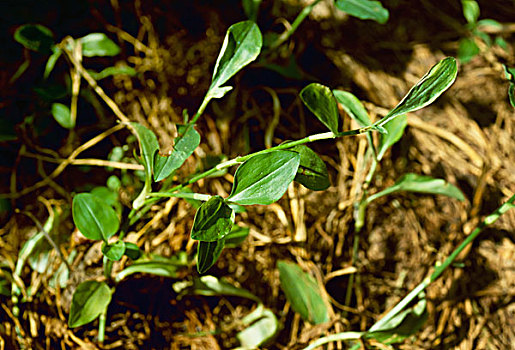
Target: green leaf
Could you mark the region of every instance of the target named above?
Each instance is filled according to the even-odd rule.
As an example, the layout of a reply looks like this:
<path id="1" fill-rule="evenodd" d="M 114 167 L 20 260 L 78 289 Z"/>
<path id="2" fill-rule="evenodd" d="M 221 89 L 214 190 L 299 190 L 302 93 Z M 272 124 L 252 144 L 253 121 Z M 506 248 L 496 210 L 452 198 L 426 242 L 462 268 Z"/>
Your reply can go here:
<path id="1" fill-rule="evenodd" d="M 52 54 L 52 48 L 54 45 L 54 40 L 52 31 L 48 28 L 38 24 L 27 24 L 21 26 L 15 31 L 14 35 L 14 39 L 19 43 L 23 45 L 27 49 L 45 54 Z"/>
<path id="2" fill-rule="evenodd" d="M 430 104 L 434 101 L 446 90 L 452 85 L 456 78 L 457 74 L 457 66 L 455 58 L 451 57 L 447 57 L 432 67 L 421 79 L 415 86 L 413 86 L 407 94 L 396 107 L 389 112 L 384 118 L 374 124 L 375 125 L 383 126 L 397 116 L 418 110 Z"/>
<path id="3" fill-rule="evenodd" d="M 138 197 L 134 200 L 133 205 L 134 209 L 138 209 L 142 207 L 147 195 L 151 190 L 152 172 L 154 165 L 154 155 L 159 149 L 157 138 L 153 132 L 142 125 L 137 123 L 130 123 L 139 141 L 140 146 L 141 160 L 145 170 L 145 182 L 144 187 Z"/>
<path id="4" fill-rule="evenodd" d="M 51 49 L 52 53 L 47 62 L 45 68 L 44 75 L 44 79 L 48 78 L 56 63 L 62 53 L 61 49 L 54 45 Z"/>
<path id="5" fill-rule="evenodd" d="M 442 179 L 438 179 L 428 176 L 419 175 L 410 173 L 404 175 L 392 186 L 367 198 L 367 204 L 378 198 L 395 192 L 404 191 L 445 195 L 463 201 L 465 198 L 462 192 L 458 188 Z"/>
<path id="6" fill-rule="evenodd" d="M 106 78 L 110 76 L 121 75 L 135 76 L 137 73 L 135 69 L 131 67 L 127 66 L 117 66 L 115 67 L 108 67 L 99 72 L 97 72 L 89 70 L 88 72 L 96 81 Z"/>
<path id="7" fill-rule="evenodd" d="M 243 205 L 249 205 L 258 204 L 267 205 L 279 200 L 286 191 L 289 185 L 293 180 L 297 172 L 300 161 L 300 155 L 296 153 L 287 151 L 275 151 L 254 156 L 242 164 L 235 173 L 234 182 L 231 193 L 227 200 Z"/>
<path id="8" fill-rule="evenodd" d="M 339 117 L 337 104 L 332 92 L 328 87 L 317 83 L 311 83 L 300 92 L 300 97 L 303 102 L 317 118 L 335 134 L 338 132 L 338 121 Z"/>
<path id="9" fill-rule="evenodd" d="M 428 317 L 428 313 L 426 307 L 426 299 L 422 297 L 415 306 L 406 309 L 402 311 L 380 327 L 372 327 L 369 331 L 365 333 L 364 337 L 368 339 L 374 339 L 384 344 L 392 344 L 401 342 L 418 331 L 426 321 Z"/>
<path id="10" fill-rule="evenodd" d="M 508 89 L 508 94 L 511 106 L 515 108 L 515 84 L 510 84 L 509 88 Z"/>
<path id="11" fill-rule="evenodd" d="M 86 57 L 105 56 L 115 56 L 121 52 L 120 47 L 116 44 L 108 37 L 103 33 L 91 33 L 81 38 L 80 40 L 82 44 L 82 55 Z"/>
<path id="12" fill-rule="evenodd" d="M 362 19 L 371 19 L 381 24 L 387 23 L 389 17 L 389 13 L 387 9 L 383 8 L 382 4 L 378 1 L 362 0 L 336 0 L 336 7 L 341 10 L 355 17 Z"/>
<path id="13" fill-rule="evenodd" d="M 407 125 L 407 117 L 405 114 L 391 120 L 383 126 L 387 130 L 387 134 L 381 134 L 378 147 L 377 160 L 380 161 L 383 157 L 386 151 L 394 144 L 399 141 L 403 134 L 404 130 Z"/>
<path id="14" fill-rule="evenodd" d="M 256 22 L 257 20 L 259 9 L 260 3 L 261 5 L 262 0 L 242 0 L 242 4 L 245 14 L 249 20 Z"/>
<path id="15" fill-rule="evenodd" d="M 298 145 L 289 150 L 299 153 L 300 157 L 300 163 L 294 180 L 309 189 L 316 191 L 321 191 L 327 189 L 330 185 L 329 175 L 328 174 L 326 165 L 315 152 L 305 145 Z"/>
<path id="16" fill-rule="evenodd" d="M 197 269 L 200 274 L 202 274 L 206 272 L 213 266 L 220 256 L 223 249 L 225 245 L 225 240 L 221 238 L 221 240 L 210 242 L 199 241 L 197 249 Z"/>
<path id="17" fill-rule="evenodd" d="M 223 280 L 224 279 L 219 279 L 213 276 L 208 275 L 195 278 L 191 293 L 198 295 L 211 296 L 221 295 L 219 296 L 235 296 L 244 298 L 249 299 L 255 301 L 259 303 L 261 302 L 259 298 L 244 288 L 240 288 L 236 287 L 230 283 Z"/>
<path id="18" fill-rule="evenodd" d="M 198 240 L 205 242 L 213 242 L 222 239 L 230 232 L 234 219 L 234 211 L 227 205 L 222 197 L 218 196 L 212 196 L 209 200 L 202 204 L 196 213 L 191 233 L 191 239 Z"/>
<path id="19" fill-rule="evenodd" d="M 476 44 L 473 39 L 469 38 L 464 38 L 459 41 L 458 53 L 457 51 L 458 59 L 463 63 L 467 63 L 480 52 L 479 48 Z"/>
<path id="20" fill-rule="evenodd" d="M 179 268 L 187 266 L 188 262 L 183 259 L 179 256 L 174 256 L 170 258 L 160 257 L 162 256 L 154 255 L 150 257 L 143 257 L 135 261 L 129 266 L 118 273 L 115 278 L 115 282 L 119 282 L 129 276 L 136 273 L 142 273 L 171 278 L 177 278 L 178 276 L 177 272 Z M 128 245 L 126 245 L 126 249 L 133 249 Z"/>
<path id="21" fill-rule="evenodd" d="M 126 250 L 126 247 L 124 242 L 120 240 L 112 244 L 108 244 L 105 242 L 103 242 L 101 250 L 105 257 L 106 256 L 109 260 L 114 261 L 119 261 L 123 256 Z"/>
<path id="22" fill-rule="evenodd" d="M 89 239 L 96 240 L 102 239 L 106 241 L 118 231 L 119 225 L 119 220 L 113 208 L 99 199 L 98 197 L 89 193 L 80 193 L 73 198 L 72 209 L 73 221 L 82 234 Z"/>
<path id="23" fill-rule="evenodd" d="M 124 254 L 130 258 L 130 259 L 135 260 L 139 259 L 141 256 L 141 251 L 137 245 L 133 243 L 129 242 L 125 242 L 125 250 Z"/>
<path id="24" fill-rule="evenodd" d="M 371 122 L 367 112 L 361 102 L 356 96 L 349 92 L 340 90 L 333 90 L 333 93 L 337 101 L 341 104 L 343 108 L 350 118 L 356 121 L 361 127 L 365 127 L 371 125 Z"/>
<path id="25" fill-rule="evenodd" d="M 474 0 L 462 0 L 461 3 L 462 1 L 463 14 L 468 23 L 472 25 L 476 24 L 480 14 L 480 9 L 478 3 Z"/>
<path id="26" fill-rule="evenodd" d="M 243 243 L 248 236 L 250 231 L 251 230 L 247 227 L 243 227 L 235 225 L 234 225 L 229 233 L 225 238 L 225 246 L 229 248 L 235 247 L 238 246 Z"/>
<path id="27" fill-rule="evenodd" d="M 515 68 L 510 68 L 505 65 L 503 65 L 506 77 L 510 83 L 510 85 L 508 89 L 508 94 L 511 105 L 515 108 Z"/>
<path id="28" fill-rule="evenodd" d="M 174 148 L 170 155 L 166 156 L 161 156 L 157 151 L 155 155 L 154 172 L 154 181 L 158 182 L 169 176 L 172 172 L 181 167 L 186 160 L 200 144 L 200 134 L 195 129 L 193 125 L 178 125 L 179 136 L 175 140 Z"/>
<path id="29" fill-rule="evenodd" d="M 229 79 L 245 66 L 256 59 L 260 52 L 262 45 L 262 37 L 258 27 L 253 21 L 243 21 L 230 26 L 227 32 L 219 55 L 215 65 L 212 82 L 207 95 L 219 98 L 225 94 L 228 90 L 219 90 Z"/>
<path id="30" fill-rule="evenodd" d="M 320 293 L 320 290 L 315 280 L 308 274 L 302 271 L 300 267 L 293 263 L 282 261 L 278 261 L 277 265 L 280 275 L 280 285 L 292 307 L 292 309 L 300 314 L 303 319 L 312 323 L 317 324 L 323 323 L 329 321 L 329 315 L 327 307 Z"/>
<path id="31" fill-rule="evenodd" d="M 271 310 L 266 308 L 260 303 L 257 308 L 243 319 L 242 323 L 249 326 L 235 335 L 239 341 L 243 349 L 255 349 L 269 341 L 276 336 L 280 329 L 280 323 L 275 315 Z"/>
<path id="32" fill-rule="evenodd" d="M 75 291 L 73 295 L 69 317 L 68 324 L 71 328 L 82 326 L 96 319 L 108 306 L 111 300 L 111 292 L 108 285 L 104 282 L 91 281 L 87 281 L 80 284 Z"/>
<path id="33" fill-rule="evenodd" d="M 477 22 L 478 27 L 493 27 L 495 29 L 502 29 L 503 27 L 503 25 L 499 22 L 495 20 L 491 19 L 482 19 Z M 484 28 L 480 28 L 482 29 Z"/>
<path id="34" fill-rule="evenodd" d="M 71 113 L 69 107 L 63 104 L 59 103 L 53 103 L 51 106 L 51 112 L 54 118 L 63 128 L 72 129 L 73 129 L 75 125 L 75 121 L 71 119 Z"/>

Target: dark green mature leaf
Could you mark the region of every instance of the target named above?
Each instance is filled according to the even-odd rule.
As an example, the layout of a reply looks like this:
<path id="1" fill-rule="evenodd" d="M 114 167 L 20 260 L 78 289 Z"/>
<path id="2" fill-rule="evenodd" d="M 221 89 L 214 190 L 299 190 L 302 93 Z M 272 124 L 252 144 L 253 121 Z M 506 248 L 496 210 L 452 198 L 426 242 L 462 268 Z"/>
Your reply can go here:
<path id="1" fill-rule="evenodd" d="M 222 252 L 225 245 L 225 240 L 221 238 L 221 240 L 210 242 L 199 241 L 197 249 L 197 271 L 201 274 L 206 272 L 213 266 L 220 256 Z"/>
<path id="2" fill-rule="evenodd" d="M 309 189 L 317 191 L 321 191 L 327 189 L 330 185 L 329 175 L 328 174 L 326 165 L 315 152 L 305 145 L 300 145 L 291 149 L 291 150 L 300 154 L 300 163 L 294 180 Z"/>
<path id="3" fill-rule="evenodd" d="M 337 104 L 332 92 L 328 87 L 317 83 L 311 83 L 300 92 L 300 98 L 315 116 L 335 134 L 338 132 L 338 123 L 339 117 Z"/>
<path id="4" fill-rule="evenodd" d="M 213 78 L 208 94 L 218 99 L 231 89 L 227 87 L 222 87 L 229 79 L 245 66 L 256 59 L 260 52 L 262 45 L 262 37 L 258 26 L 252 21 L 243 21 L 230 26 L 227 32 L 219 55 L 214 69 Z"/>
<path id="5" fill-rule="evenodd" d="M 139 259 L 141 256 L 141 251 L 137 245 L 133 243 L 129 242 L 124 242 L 125 244 L 125 250 L 124 254 L 130 258 L 130 259 L 135 260 Z"/>
<path id="6" fill-rule="evenodd" d="M 268 205 L 280 199 L 287 189 L 289 184 L 293 181 L 300 163 L 300 155 L 294 152 L 284 151 L 275 151 L 252 157 L 241 165 L 236 171 L 232 190 L 230 196 L 226 199 L 242 205 L 250 205 L 257 204 Z"/>
<path id="7" fill-rule="evenodd" d="M 175 140 L 174 148 L 170 155 L 166 156 L 161 156 L 157 151 L 155 155 L 154 174 L 154 179 L 156 182 L 164 179 L 169 176 L 172 172 L 181 167 L 186 160 L 200 144 L 200 134 L 195 129 L 193 125 L 178 125 L 179 136 Z"/>
<path id="8" fill-rule="evenodd" d="M 383 126 L 397 116 L 418 110 L 430 104 L 434 101 L 446 90 L 452 85 L 456 78 L 457 74 L 457 68 L 456 59 L 452 57 L 447 57 L 432 67 L 421 79 L 415 86 L 413 86 L 407 94 L 396 107 L 389 112 L 384 118 L 374 124 L 375 125 Z"/>
<path id="9" fill-rule="evenodd" d="M 472 38 L 464 38 L 459 41 L 459 45 L 457 54 L 459 59 L 461 63 L 467 63 L 481 51 Z"/>
<path id="10" fill-rule="evenodd" d="M 377 160 L 380 161 L 383 157 L 386 151 L 402 137 L 404 130 L 407 125 L 407 115 L 401 115 L 391 120 L 386 124 L 384 126 L 388 133 L 386 134 L 381 134 L 377 154 Z"/>
<path id="11" fill-rule="evenodd" d="M 209 200 L 202 204 L 196 213 L 191 233 L 191 239 L 207 242 L 213 242 L 224 238 L 230 231 L 234 221 L 234 211 L 227 205 L 222 197 L 218 196 L 212 196 Z"/>
<path id="12" fill-rule="evenodd" d="M 303 319 L 312 323 L 317 324 L 323 323 L 329 321 L 329 315 L 327 307 L 320 293 L 320 290 L 315 280 L 310 275 L 306 273 L 296 264 L 284 261 L 279 261 L 277 265 L 280 275 L 280 285 L 293 309 L 300 314 Z"/>
<path id="13" fill-rule="evenodd" d="M 91 33 L 81 38 L 80 40 L 82 44 L 82 55 L 86 57 L 103 56 L 115 56 L 121 52 L 120 47 L 116 44 L 108 37 L 103 33 Z"/>
<path id="14" fill-rule="evenodd" d="M 106 256 L 109 260 L 114 261 L 119 261 L 123 256 L 126 250 L 126 247 L 124 242 L 122 241 L 118 241 L 112 244 L 108 244 L 104 241 L 101 250 L 105 257 Z"/>
<path id="15" fill-rule="evenodd" d="M 380 327 L 372 327 L 369 331 L 365 333 L 364 337 L 368 339 L 374 339 L 384 344 L 392 344 L 401 342 L 405 339 L 414 334 L 420 329 L 427 320 L 428 314 L 426 307 L 426 299 L 422 297 L 415 306 L 405 309 Z"/>
<path id="16" fill-rule="evenodd" d="M 387 23 L 389 17 L 389 13 L 387 9 L 383 8 L 381 3 L 379 1 L 363 0 L 336 0 L 336 7 L 341 10 L 355 17 L 362 19 L 371 19 L 381 24 Z"/>
<path id="17" fill-rule="evenodd" d="M 234 226 L 233 227 L 229 233 L 225 238 L 225 246 L 229 248 L 235 247 L 238 246 L 243 243 L 248 236 L 250 231 L 249 227 Z"/>
<path id="18" fill-rule="evenodd" d="M 478 3 L 474 0 L 462 0 L 461 3 L 462 1 L 463 14 L 468 23 L 472 25 L 476 24 L 480 14 L 480 9 Z"/>
<path id="19" fill-rule="evenodd" d="M 138 197 L 134 200 L 133 205 L 134 209 L 138 209 L 142 207 L 147 195 L 151 190 L 152 173 L 154 166 L 154 155 L 159 149 L 157 138 L 153 132 L 142 125 L 137 123 L 130 123 L 139 141 L 140 146 L 141 160 L 145 170 L 145 182 L 144 187 Z"/>
<path id="20" fill-rule="evenodd" d="M 93 321 L 107 308 L 111 300 L 111 292 L 108 285 L 104 282 L 91 281 L 87 281 L 80 284 L 75 291 L 73 295 L 70 312 L 68 323 L 69 327 L 78 327 Z"/>
<path id="21" fill-rule="evenodd" d="M 269 309 L 260 304 L 255 310 L 245 317 L 243 318 L 242 323 L 249 326 L 236 334 L 236 336 L 239 341 L 243 349 L 255 349 L 271 340 L 279 331 L 281 327 L 280 323 L 274 313 Z"/>
<path id="22" fill-rule="evenodd" d="M 367 202 L 369 203 L 378 198 L 395 192 L 404 191 L 444 195 L 455 198 L 461 201 L 465 199 L 464 195 L 458 188 L 442 179 L 438 179 L 426 176 L 409 173 L 404 175 L 392 186 L 367 198 Z"/>
<path id="23" fill-rule="evenodd" d="M 15 31 L 14 35 L 14 39 L 19 43 L 23 45 L 27 49 L 45 54 L 52 54 L 52 48 L 54 45 L 54 40 L 52 31 L 48 28 L 38 24 L 27 24 L 21 26 Z"/>
<path id="24" fill-rule="evenodd" d="M 71 113 L 69 107 L 63 104 L 59 103 L 53 103 L 51 106 L 51 112 L 55 120 L 63 127 L 69 129 L 73 129 L 75 125 L 75 121 L 71 119 Z"/>
<path id="25" fill-rule="evenodd" d="M 346 113 L 362 127 L 371 125 L 371 122 L 367 112 L 361 102 L 356 96 L 349 92 L 340 90 L 333 90 L 333 93 L 337 101 L 341 104 L 344 109 Z"/>
<path id="26" fill-rule="evenodd" d="M 98 197 L 89 193 L 80 193 L 73 198 L 72 209 L 73 221 L 82 234 L 89 239 L 96 240 L 102 239 L 106 241 L 118 231 L 119 225 L 119 220 L 113 208 L 99 199 Z"/>

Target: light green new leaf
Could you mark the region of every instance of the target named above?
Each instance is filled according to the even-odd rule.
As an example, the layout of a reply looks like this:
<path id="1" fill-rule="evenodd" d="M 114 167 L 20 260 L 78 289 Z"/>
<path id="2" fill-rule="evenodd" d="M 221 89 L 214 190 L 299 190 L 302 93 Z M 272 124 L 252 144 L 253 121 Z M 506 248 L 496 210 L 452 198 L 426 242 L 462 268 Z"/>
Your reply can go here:
<path id="1" fill-rule="evenodd" d="M 250 231 L 251 230 L 247 227 L 243 227 L 235 225 L 227 235 L 225 238 L 225 243 L 226 247 L 230 248 L 238 246 L 243 243 L 248 236 Z"/>
<path id="2" fill-rule="evenodd" d="M 91 281 L 87 281 L 80 284 L 74 292 L 72 300 L 68 324 L 70 328 L 78 327 L 93 321 L 107 308 L 111 300 L 111 292 L 108 285 L 104 282 Z"/>
<path id="3" fill-rule="evenodd" d="M 251 20 L 255 22 L 257 21 L 258 14 L 259 10 L 259 7 L 262 1 L 263 0 L 242 0 L 242 5 L 246 16 Z"/>
<path id="4" fill-rule="evenodd" d="M 153 132 L 142 125 L 137 123 L 130 123 L 139 141 L 141 161 L 145 170 L 145 182 L 144 187 L 139 195 L 133 202 L 134 209 L 138 209 L 142 207 L 147 195 L 151 190 L 152 173 L 154 165 L 154 155 L 159 149 L 157 138 Z"/>
<path id="5" fill-rule="evenodd" d="M 329 128 L 329 130 L 336 134 L 338 131 L 338 123 L 339 117 L 337 104 L 332 92 L 328 87 L 317 83 L 311 83 L 300 92 L 300 97 L 303 102 L 320 121 Z"/>
<path id="6" fill-rule="evenodd" d="M 51 106 L 51 112 L 55 120 L 64 128 L 69 129 L 73 129 L 75 125 L 75 121 L 71 119 L 71 113 L 69 107 L 63 104 L 59 103 L 53 103 Z"/>
<path id="7" fill-rule="evenodd" d="M 100 240 L 102 239 L 106 241 L 118 231 L 119 225 L 119 220 L 113 208 L 94 195 L 89 193 L 80 193 L 73 198 L 72 209 L 72 214 L 74 223 L 82 234 L 89 239 L 96 240 Z"/>
<path id="8" fill-rule="evenodd" d="M 188 265 L 188 262 L 181 260 L 181 258 L 176 256 L 169 258 L 162 257 L 157 255 L 154 255 L 150 257 L 143 257 L 135 261 L 129 266 L 118 273 L 115 278 L 115 282 L 119 282 L 129 276 L 136 273 L 142 273 L 171 278 L 177 278 L 178 276 L 177 272 L 180 268 Z M 126 254 L 135 247 L 126 244 Z"/>
<path id="9" fill-rule="evenodd" d="M 503 65 L 505 72 L 506 78 L 510 81 L 510 85 L 508 90 L 508 94 L 510 102 L 513 107 L 515 107 L 515 68 L 510 68 L 505 65 Z"/>
<path id="10" fill-rule="evenodd" d="M 91 33 L 81 38 L 80 41 L 82 44 L 82 55 L 86 57 L 103 56 L 115 56 L 121 52 L 120 47 L 116 44 L 108 37 L 103 33 Z"/>
<path id="11" fill-rule="evenodd" d="M 333 93 L 337 101 L 341 104 L 343 108 L 350 118 L 354 120 L 362 127 L 369 126 L 371 122 L 367 112 L 361 102 L 356 96 L 349 92 L 340 90 L 333 90 Z"/>
<path id="12" fill-rule="evenodd" d="M 281 198 L 296 175 L 300 161 L 300 155 L 294 152 L 284 151 L 276 151 L 254 156 L 239 166 L 235 174 L 233 187 L 230 195 L 227 200 L 243 205 L 252 205 L 256 204 L 267 205 L 273 203 Z"/>
<path id="13" fill-rule="evenodd" d="M 174 148 L 170 155 L 166 156 L 161 156 L 157 151 L 155 155 L 154 172 L 154 181 L 160 181 L 169 176 L 172 172 L 181 167 L 186 160 L 200 144 L 200 134 L 195 129 L 193 125 L 177 125 L 178 129 L 179 135 L 175 140 Z"/>
<path id="14" fill-rule="evenodd" d="M 415 86 L 413 86 L 407 94 L 395 108 L 391 110 L 388 114 L 373 125 L 383 126 L 398 115 L 404 114 L 418 110 L 430 104 L 434 101 L 446 90 L 452 85 L 456 78 L 457 74 L 457 68 L 456 59 L 452 57 L 447 57 L 432 67 L 421 79 Z"/>
<path id="15" fill-rule="evenodd" d="M 478 3 L 474 0 L 462 0 L 461 3 L 462 1 L 463 14 L 468 23 L 472 25 L 476 24 L 480 14 L 480 9 Z"/>
<path id="16" fill-rule="evenodd" d="M 255 349 L 271 340 L 279 331 L 281 327 L 280 323 L 275 315 L 271 310 L 266 308 L 260 303 L 257 308 L 243 319 L 242 323 L 249 326 L 236 334 L 236 336 L 239 341 L 242 349 Z"/>
<path id="17" fill-rule="evenodd" d="M 245 289 L 236 287 L 230 283 L 223 280 L 224 279 L 219 279 L 213 276 L 208 275 L 195 279 L 192 289 L 193 294 L 208 296 L 213 296 L 217 295 L 224 296 L 235 296 L 244 298 L 249 299 L 255 301 L 259 303 L 261 302 L 259 298 L 247 290 Z"/>
<path id="18" fill-rule="evenodd" d="M 126 247 L 124 242 L 122 241 L 118 241 L 112 244 L 108 244 L 105 242 L 103 242 L 101 250 L 104 256 L 106 256 L 109 260 L 114 261 L 119 261 L 123 256 L 126 250 Z"/>
<path id="19" fill-rule="evenodd" d="M 277 265 L 280 275 L 280 285 L 292 307 L 292 309 L 300 314 L 303 319 L 314 324 L 319 324 L 329 321 L 329 315 L 327 307 L 320 293 L 320 290 L 315 280 L 310 275 L 306 273 L 297 265 L 293 263 L 284 261 L 279 261 Z"/>
<path id="20" fill-rule="evenodd" d="M 212 82 L 207 94 L 217 98 L 222 97 L 228 90 L 222 87 L 229 79 L 245 66 L 256 59 L 260 52 L 262 45 L 262 36 L 258 27 L 253 21 L 243 21 L 230 26 L 227 32 L 219 55 L 215 65 Z"/>
<path id="21" fill-rule="evenodd" d="M 199 241 L 197 249 L 197 271 L 201 274 L 206 272 L 213 266 L 220 256 L 224 248 L 226 240 L 222 239 L 217 241 L 211 242 L 207 242 Z"/>
<path id="22" fill-rule="evenodd" d="M 442 179 L 438 179 L 428 176 L 419 175 L 410 173 L 404 175 L 392 186 L 367 198 L 367 204 L 378 198 L 395 192 L 404 191 L 445 195 L 463 201 L 465 198 L 462 192 L 458 188 Z"/>
<path id="23" fill-rule="evenodd" d="M 118 66 L 114 67 L 108 67 L 99 72 L 88 70 L 88 72 L 91 76 L 91 77 L 97 81 L 106 78 L 110 76 L 122 75 L 135 76 L 137 73 L 135 69 L 131 67 L 127 66 Z"/>
<path id="24" fill-rule="evenodd" d="M 461 63 L 467 63 L 474 57 L 479 54 L 480 50 L 479 48 L 473 39 L 469 38 L 464 38 L 459 41 L 458 52 L 457 50 L 458 59 L 459 59 Z"/>
<path id="25" fill-rule="evenodd" d="M 27 49 L 45 54 L 52 54 L 52 48 L 54 45 L 54 39 L 52 31 L 48 28 L 38 24 L 27 24 L 21 26 L 17 28 L 14 34 L 14 39 L 19 43 L 23 45 Z"/>
<path id="26" fill-rule="evenodd" d="M 218 196 L 212 196 L 209 200 L 202 204 L 196 213 L 191 233 L 191 239 L 207 242 L 213 242 L 224 238 L 231 230 L 234 220 L 234 211 L 227 205 L 222 197 Z"/>
<path id="27" fill-rule="evenodd" d="M 321 191 L 327 189 L 330 185 L 329 175 L 328 174 L 326 165 L 315 152 L 305 145 L 298 145 L 290 150 L 299 153 L 300 157 L 300 163 L 296 174 L 294 180 L 309 189 L 316 191 Z"/>
<path id="28" fill-rule="evenodd" d="M 403 134 L 404 130 L 407 125 L 407 115 L 402 115 L 395 118 L 391 120 L 391 121 L 384 125 L 384 127 L 387 131 L 387 134 L 381 134 L 377 154 L 377 160 L 380 161 L 383 157 L 386 151 L 394 144 L 399 141 Z"/>
<path id="29" fill-rule="evenodd" d="M 389 13 L 387 9 L 385 9 L 379 1 L 363 0 L 336 0 L 336 7 L 341 10 L 355 17 L 362 19 L 371 19 L 381 24 L 387 23 L 389 17 Z"/>
<path id="30" fill-rule="evenodd" d="M 61 49 L 54 45 L 51 49 L 52 53 L 47 61 L 45 68 L 44 75 L 44 79 L 48 78 L 48 77 L 52 71 L 57 61 L 61 55 L 62 53 Z"/>

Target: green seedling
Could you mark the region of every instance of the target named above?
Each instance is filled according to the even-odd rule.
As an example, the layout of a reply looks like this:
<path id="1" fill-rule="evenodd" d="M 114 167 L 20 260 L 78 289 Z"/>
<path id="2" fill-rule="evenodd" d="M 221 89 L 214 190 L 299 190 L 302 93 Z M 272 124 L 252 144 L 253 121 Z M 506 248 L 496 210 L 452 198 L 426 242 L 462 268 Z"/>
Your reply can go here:
<path id="1" fill-rule="evenodd" d="M 481 52 L 480 43 L 490 48 L 494 43 L 506 50 L 507 48 L 507 44 L 501 36 L 495 36 L 492 40 L 492 36 L 484 29 L 489 27 L 498 29 L 502 29 L 503 25 L 500 23 L 492 19 L 485 19 L 479 20 L 480 14 L 480 7 L 476 0 L 461 0 L 462 6 L 463 14 L 467 22 L 466 28 L 467 36 L 459 41 L 458 54 L 459 60 L 463 63 L 467 63 Z"/>

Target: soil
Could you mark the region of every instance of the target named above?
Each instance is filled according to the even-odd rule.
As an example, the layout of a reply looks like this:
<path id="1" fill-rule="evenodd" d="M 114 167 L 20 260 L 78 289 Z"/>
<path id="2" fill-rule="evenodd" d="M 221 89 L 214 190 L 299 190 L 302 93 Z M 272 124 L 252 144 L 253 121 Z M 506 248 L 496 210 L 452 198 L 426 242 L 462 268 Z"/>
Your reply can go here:
<path id="1" fill-rule="evenodd" d="M 33 295 L 16 303 L 10 296 L 0 295 L 0 349 L 183 349 L 222 349 L 239 347 L 235 334 L 242 329 L 240 320 L 256 307 L 255 303 L 239 297 L 177 296 L 173 284 L 198 276 L 194 265 L 182 270 L 176 280 L 137 274 L 120 283 L 109 308 L 105 343 L 98 345 L 98 321 L 70 330 L 66 324 L 73 290 L 82 280 L 103 278 L 100 245 L 81 238 L 73 224 L 70 212 L 72 195 L 104 185 L 111 174 L 124 180 L 118 195 L 126 216 L 143 183 L 134 170 L 70 165 L 54 178 L 47 178 L 57 167 L 48 158 L 65 159 L 84 142 L 117 124 L 114 114 L 83 80 L 76 131 L 69 133 L 52 120 L 33 87 L 49 84 L 41 79 L 46 57 L 22 49 L 11 37 L 19 24 L 40 23 L 52 29 L 57 40 L 103 31 L 119 44 L 123 52 L 115 58 L 83 59 L 85 67 L 97 70 L 123 62 L 139 72 L 136 77 L 116 76 L 98 82 L 130 120 L 147 126 L 157 134 L 163 152 L 170 149 L 185 110 L 194 114 L 211 82 L 211 73 L 228 26 L 246 18 L 240 1 L 83 1 L 79 2 L 51 1 L 44 7 L 38 2 L 26 0 L 1 7 L 3 25 L 0 79 L 2 120 L 15 127 L 16 140 L 1 142 L 0 193 L 7 194 L 9 206 L 32 213 L 42 224 L 52 215 L 60 221 L 53 233 L 65 254 L 76 253 L 65 289 L 49 282 L 59 266 L 57 254 L 52 253 L 46 270 L 38 272 L 28 265 L 21 271 L 19 283 Z M 400 193 L 378 199 L 368 207 L 365 226 L 360 235 L 357 263 L 351 264 L 354 233 L 353 208 L 364 174 L 359 169 L 364 160 L 365 137 L 348 137 L 311 144 L 328 166 L 332 186 L 324 192 L 309 191 L 295 182 L 279 202 L 268 206 L 251 206 L 236 218 L 236 224 L 250 228 L 250 235 L 240 247 L 227 249 L 209 272 L 253 293 L 278 316 L 283 328 L 266 349 L 301 349 L 322 336 L 348 330 L 365 331 L 420 282 L 487 216 L 515 192 L 515 113 L 507 98 L 508 85 L 502 64 L 514 67 L 515 7 L 507 1 L 480 2 L 481 18 L 491 18 L 505 24 L 489 34 L 502 37 L 509 46 L 482 47 L 481 53 L 459 68 L 458 78 L 452 87 L 432 105 L 409 115 L 405 134 L 381 163 L 371 189 L 375 193 L 393 184 L 401 175 L 411 172 L 445 179 L 462 190 L 467 200 L 461 202 L 441 196 Z M 221 100 L 213 101 L 196 125 L 203 142 L 175 176 L 187 176 L 222 154 L 229 158 L 326 130 L 301 103 L 297 93 L 311 81 L 355 93 L 376 121 L 392 108 L 434 63 L 447 56 L 456 56 L 459 39 L 466 35 L 460 2 L 387 0 L 381 3 L 390 10 L 390 20 L 384 25 L 352 18 L 336 10 L 332 1 L 322 1 L 285 44 L 267 58 L 271 63 L 285 65 L 293 58 L 299 68 L 297 79 L 284 77 L 258 61 L 230 80 L 234 90 Z M 515 341 L 515 210 L 511 210 L 482 232 L 470 248 L 426 292 L 429 316 L 421 330 L 397 346 L 401 349 L 511 349 Z M 192 257 L 197 248 L 188 237 L 196 210 L 190 203 L 174 198 L 158 202 L 135 224 L 128 227 L 127 239 L 137 243 L 145 252 L 171 256 L 184 252 Z M 314 327 L 292 310 L 281 289 L 276 265 L 279 260 L 294 261 L 318 279 L 331 304 L 331 322 Z M 3 276 L 17 264 L 23 243 L 39 230 L 31 219 L 13 210 L 0 213 L 0 260 Z M 262 32 L 281 33 L 310 0 L 264 0 L 257 20 Z M 124 128 L 83 152 L 78 158 L 105 160 L 115 147 L 125 147 L 122 162 L 134 163 L 137 141 Z M 196 192 L 228 196 L 235 169 L 228 174 L 200 181 L 191 188 Z M 65 85 L 70 65 L 62 59 L 49 80 Z M 356 271 L 356 292 L 350 305 L 344 306 L 349 274 L 344 271 Z M 15 82 L 9 80 L 27 57 L 31 66 Z M 342 111 L 344 130 L 356 127 Z M 114 272 L 131 263 L 125 259 L 114 265 Z M 43 181 L 43 185 L 25 194 L 21 191 Z M 346 344 L 334 343 L 329 348 L 346 348 Z"/>

